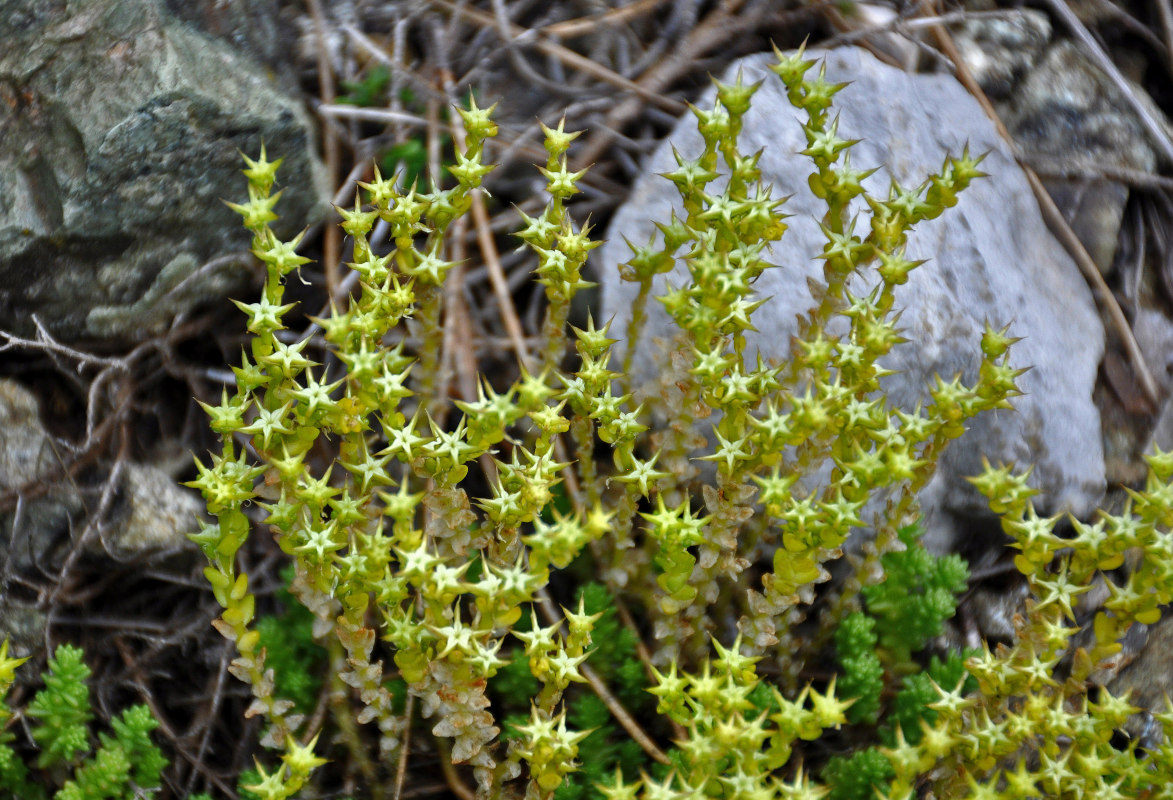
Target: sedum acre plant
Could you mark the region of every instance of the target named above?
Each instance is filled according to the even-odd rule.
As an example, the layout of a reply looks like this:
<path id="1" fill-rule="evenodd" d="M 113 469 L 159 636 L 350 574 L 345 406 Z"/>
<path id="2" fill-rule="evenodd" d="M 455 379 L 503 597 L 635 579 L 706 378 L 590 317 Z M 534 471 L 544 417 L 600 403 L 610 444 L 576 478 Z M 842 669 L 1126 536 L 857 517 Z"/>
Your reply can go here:
<path id="1" fill-rule="evenodd" d="M 340 210 L 361 289 L 303 336 L 287 330 L 284 281 L 307 260 L 273 234 L 276 162 L 248 159 L 249 200 L 237 206 L 268 276 L 258 301 L 239 304 L 253 338 L 219 404 L 205 406 L 223 449 L 198 465 L 196 481 L 215 520 L 193 536 L 210 562 L 204 573 L 224 611 L 215 625 L 239 650 L 231 671 L 249 685 L 279 761 L 260 765 L 250 792 L 268 800 L 296 795 L 326 761 L 326 750 L 289 699 L 280 696 L 255 624 L 255 600 L 236 555 L 252 531 L 250 504 L 295 566 L 292 594 L 314 615 L 314 634 L 339 667 L 352 701 L 332 704 L 336 729 L 368 797 L 393 787 L 412 713 L 422 716 L 451 762 L 471 767 L 478 797 L 736 798 L 905 797 L 1169 796 L 1173 750 L 1114 746 L 1112 735 L 1138 710 L 1107 692 L 1089 693 L 1095 667 L 1115 655 L 1130 624 L 1153 622 L 1170 596 L 1171 456 L 1154 457 L 1152 481 L 1131 508 L 1063 536 L 1033 512 L 1025 482 L 1004 468 L 976 479 L 1020 551 L 1016 562 L 1036 594 L 1022 611 L 1018 641 L 969 658 L 967 682 L 958 654 L 926 667 L 923 649 L 954 609 L 967 577 L 959 560 L 933 562 L 904 528 L 917 519 L 916 498 L 946 445 L 975 413 L 1007 406 L 1016 392 L 1006 330 L 986 329 L 976 384 L 942 375 L 918 408 L 892 408 L 884 395 L 883 357 L 901 341 L 895 321 L 899 288 L 918 265 L 903 255 L 909 229 L 946 211 L 979 172 L 977 158 L 962 152 L 917 187 L 892 186 L 886 198 L 869 194 L 831 115 L 834 86 L 800 53 L 779 56 L 774 71 L 805 116 L 811 188 L 826 201 L 824 271 L 786 363 L 767 363 L 745 345 L 759 299 L 752 288 L 786 229 L 780 203 L 760 181 L 756 155 L 738 151 L 738 134 L 756 86 L 719 84 L 713 109 L 693 109 L 706 146 L 665 176 L 680 189 L 683 214 L 661 222 L 661 238 L 636 248 L 622 272 L 641 289 L 625 347 L 594 319 L 570 328 L 568 313 L 594 240 L 566 209 L 584 173 L 568 169 L 566 153 L 576 133 L 545 127 L 547 205 L 517 235 L 534 252 L 548 303 L 538 352 L 524 355 L 518 379 L 504 385 L 483 379 L 477 397 L 450 403 L 439 391 L 448 233 L 489 170 L 484 143 L 497 132 L 488 109 L 459 110 L 466 136 L 450 169 L 453 185 L 422 190 L 376 173 L 353 209 Z M 604 612 L 573 589 L 583 574 L 601 582 L 647 633 L 640 668 L 592 665 Z M 631 354 L 650 303 L 660 303 L 679 328 L 659 387 L 635 386 Z M 1111 596 L 1093 620 L 1090 643 L 1071 653 L 1067 643 L 1085 614 L 1078 597 L 1099 581 Z M 853 530 L 872 531 L 842 579 L 816 596 Z M 509 721 L 508 736 L 490 695 L 508 687 L 528 693 Z M 615 771 L 586 787 L 576 776 L 604 751 Z M 654 297 L 653 279 L 680 264 L 689 279 Z M 837 647 L 842 671 L 812 669 Z M 378 221 L 389 227 L 389 246 L 370 244 Z M 364 751 L 364 729 L 379 741 L 377 757 Z M 1116 576 L 1127 552 L 1138 555 L 1124 579 Z M 403 711 L 393 694 L 395 685 L 414 698 Z M 916 631 L 900 631 L 899 618 L 916 618 Z"/>

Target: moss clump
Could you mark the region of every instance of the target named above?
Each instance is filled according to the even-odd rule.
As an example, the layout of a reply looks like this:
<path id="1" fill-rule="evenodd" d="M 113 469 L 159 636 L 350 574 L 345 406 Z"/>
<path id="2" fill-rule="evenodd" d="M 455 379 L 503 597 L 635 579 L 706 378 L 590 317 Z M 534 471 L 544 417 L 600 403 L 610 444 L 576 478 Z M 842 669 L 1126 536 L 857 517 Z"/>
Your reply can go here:
<path id="1" fill-rule="evenodd" d="M 111 732 L 94 733 L 91 728 L 94 715 L 87 681 L 91 674 L 81 650 L 65 643 L 57 648 L 42 676 L 45 684 L 22 711 L 32 722 L 28 729 L 38 751 L 32 771 L 16 749 L 17 735 L 11 730 L 0 731 L 0 798 L 19 800 L 101 800 L 131 796 L 158 789 L 167 760 L 150 737 L 159 724 L 146 705 L 133 705 L 111 720 Z M 15 679 L 15 671 L 26 659 L 8 657 L 8 639 L 0 647 L 0 726 L 6 729 L 15 717 L 3 700 Z M 59 785 L 55 792 L 49 786 Z"/>

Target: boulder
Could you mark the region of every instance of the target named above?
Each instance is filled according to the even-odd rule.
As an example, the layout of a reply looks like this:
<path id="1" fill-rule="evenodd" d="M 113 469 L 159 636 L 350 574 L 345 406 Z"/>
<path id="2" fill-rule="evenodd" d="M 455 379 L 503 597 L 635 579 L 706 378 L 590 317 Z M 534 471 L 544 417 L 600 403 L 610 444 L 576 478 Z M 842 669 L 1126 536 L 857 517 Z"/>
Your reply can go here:
<path id="1" fill-rule="evenodd" d="M 57 338 L 131 341 L 166 329 L 175 316 L 240 288 L 247 279 L 249 235 L 220 199 L 245 200 L 240 151 L 255 157 L 263 141 L 272 155 L 285 157 L 282 234 L 290 234 L 321 217 L 327 207 L 324 174 L 314 155 L 312 122 L 296 98 L 282 89 L 275 75 L 243 51 L 172 14 L 161 0 L 16 0 L 0 18 L 0 184 L 0 328 L 28 336 L 34 331 L 34 316 Z"/>

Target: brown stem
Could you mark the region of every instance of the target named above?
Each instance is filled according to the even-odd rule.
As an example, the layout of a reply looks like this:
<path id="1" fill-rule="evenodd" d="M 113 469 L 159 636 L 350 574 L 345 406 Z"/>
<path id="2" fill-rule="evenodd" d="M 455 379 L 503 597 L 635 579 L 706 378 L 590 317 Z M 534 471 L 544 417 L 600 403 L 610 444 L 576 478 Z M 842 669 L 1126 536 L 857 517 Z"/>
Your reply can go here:
<path id="1" fill-rule="evenodd" d="M 320 0 L 308 0 L 317 39 L 316 47 L 320 97 L 324 104 L 333 104 L 336 96 L 333 73 L 329 63 L 325 19 Z M 339 277 L 340 228 L 331 224 L 324 229 L 323 257 L 327 292 L 332 297 L 335 293 Z M 323 125 L 323 148 L 330 187 L 334 189 L 340 168 L 340 159 L 337 133 L 328 125 Z"/>

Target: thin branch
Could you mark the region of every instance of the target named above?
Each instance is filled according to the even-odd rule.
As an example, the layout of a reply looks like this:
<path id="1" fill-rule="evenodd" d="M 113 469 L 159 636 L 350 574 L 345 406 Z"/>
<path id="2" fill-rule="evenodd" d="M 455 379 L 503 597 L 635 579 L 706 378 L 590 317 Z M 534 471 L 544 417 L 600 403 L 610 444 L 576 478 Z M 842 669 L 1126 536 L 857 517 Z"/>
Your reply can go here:
<path id="1" fill-rule="evenodd" d="M 543 34 L 563 38 L 572 38 L 597 33 L 600 27 L 619 25 L 652 12 L 658 7 L 665 4 L 668 0 L 636 0 L 628 5 L 608 10 L 595 16 L 568 20 L 544 26 L 535 30 Z"/>
<path id="2" fill-rule="evenodd" d="M 642 729 L 621 703 L 609 690 L 604 682 L 592 667 L 584 663 L 579 668 L 581 673 L 587 680 L 593 691 L 606 706 L 614 718 L 632 737 L 651 758 L 662 764 L 672 764 L 668 758 Z"/>
<path id="3" fill-rule="evenodd" d="M 362 50 L 389 69 L 394 76 L 406 78 L 416 93 L 423 97 L 443 98 L 443 94 L 436 89 L 430 82 L 424 80 L 387 53 L 364 33 L 353 25 L 343 22 L 339 28 L 348 35 Z M 397 26 L 397 32 L 403 29 Z"/>
<path id="4" fill-rule="evenodd" d="M 650 652 L 645 643 L 634 618 L 626 603 L 619 596 L 614 595 L 614 603 L 617 614 L 624 625 L 632 634 L 635 641 L 636 652 L 644 669 L 645 674 L 650 682 L 655 680 L 655 674 Z M 669 719 L 676 739 L 683 739 L 687 737 L 687 731 L 682 725 L 673 719 Z"/>
<path id="5" fill-rule="evenodd" d="M 181 755 L 190 763 L 201 768 L 200 772 L 228 796 L 235 796 L 233 788 L 217 775 L 204 771 L 202 761 L 197 760 L 202 754 L 194 758 L 189 749 L 182 743 L 181 739 L 168 723 L 164 710 L 158 703 L 153 694 L 148 688 L 146 678 L 134 655 L 120 638 L 115 638 L 115 643 L 121 658 L 133 676 L 135 687 L 151 711 L 151 715 L 158 723 L 159 730 L 175 749 Z M 193 781 L 196 774 L 193 770 Z"/>
<path id="6" fill-rule="evenodd" d="M 1173 191 L 1173 178 L 1154 174 L 1145 171 L 1076 159 L 1049 160 L 1044 158 L 1034 157 L 1035 171 L 1042 176 L 1069 179 L 1096 179 L 1117 181 L 1133 188 L 1158 191 Z"/>
<path id="7" fill-rule="evenodd" d="M 48 354 L 62 356 L 77 362 L 77 371 L 80 372 L 83 366 L 119 367 L 124 359 L 98 356 L 72 348 L 57 341 L 48 331 L 34 313 L 32 320 L 37 330 L 37 339 L 27 339 L 0 329 L 0 337 L 7 341 L 0 345 L 0 352 L 11 350 L 39 350 Z"/>
<path id="8" fill-rule="evenodd" d="M 309 6 L 313 20 L 317 44 L 316 49 L 320 96 L 323 104 L 332 105 L 336 96 L 333 72 L 330 67 L 328 55 L 329 50 L 326 38 L 326 23 L 320 0 L 309 0 Z M 337 226 L 327 225 L 324 232 L 323 255 L 327 292 L 333 295 L 338 280 L 340 235 Z M 340 158 L 337 132 L 327 124 L 323 129 L 323 146 L 328 176 L 332 189 L 340 171 Z"/>
<path id="9" fill-rule="evenodd" d="M 538 30 L 533 30 L 511 23 L 507 27 L 518 44 L 532 42 L 535 49 L 544 54 L 556 58 L 564 64 L 606 83 L 634 93 L 646 101 L 657 105 L 674 114 L 682 114 L 687 107 L 682 103 L 666 97 L 623 76 L 560 44 L 551 41 Z M 485 28 L 497 28 L 497 22 L 493 15 L 445 0 L 431 0 L 432 4 Z"/>
<path id="10" fill-rule="evenodd" d="M 411 732 L 411 722 L 414 712 L 415 695 L 407 693 L 404 716 L 405 724 L 404 736 L 398 758 L 394 785 L 393 800 L 402 800 L 407 770 L 408 759 L 410 754 Z"/>
<path id="11" fill-rule="evenodd" d="M 53 651 L 51 633 L 56 620 L 56 612 L 67 585 L 67 577 L 82 556 L 89 541 L 96 535 L 102 542 L 101 528 L 115 501 L 126 464 L 125 453 L 121 452 L 118 456 L 104 484 L 98 507 L 92 511 L 87 508 L 87 521 L 81 533 L 71 543 L 70 548 L 57 574 L 53 585 L 47 597 L 40 598 L 41 605 L 45 608 L 44 635 L 47 650 Z M 125 450 L 125 439 L 121 449 Z"/>
<path id="12" fill-rule="evenodd" d="M 1166 69 L 1173 79 L 1173 9 L 1169 0 L 1156 0 L 1166 52 Z"/>
<path id="13" fill-rule="evenodd" d="M 499 312 L 512 348 L 515 352 L 521 365 L 529 369 L 533 364 L 526 345 L 524 331 L 512 300 L 506 277 L 491 229 L 489 215 L 480 189 L 471 194 L 471 210 L 476 231 L 478 244 L 487 269 L 490 283 L 497 300 Z"/>
<path id="14" fill-rule="evenodd" d="M 316 110 L 323 115 L 336 118 L 385 123 L 400 123 L 418 127 L 427 127 L 429 123 L 427 119 L 418 115 L 389 109 L 362 107 L 345 104 L 329 104 L 323 103 L 318 105 Z M 446 132 L 450 131 L 450 126 L 441 123 L 441 127 Z"/>
<path id="15" fill-rule="evenodd" d="M 656 96 L 681 76 L 693 69 L 699 56 L 749 30 L 762 24 L 765 11 L 741 16 L 737 14 L 745 0 L 725 0 L 688 34 L 687 38 L 667 57 L 661 60 L 637 80 L 640 90 L 635 97 L 629 97 L 619 103 L 608 113 L 599 130 L 592 135 L 576 158 L 574 169 L 581 169 L 599 160 L 610 145 L 617 131 L 644 111 L 643 97 L 649 94 Z M 680 110 L 670 112 L 676 115 L 682 114 L 684 106 L 678 103 Z"/>
<path id="16" fill-rule="evenodd" d="M 228 673 L 228 667 L 235 654 L 235 646 L 229 642 L 224 642 L 222 656 L 214 677 L 214 686 L 212 692 L 212 700 L 206 716 L 207 720 L 215 719 L 222 703 L 224 694 L 224 687 Z M 214 775 L 206 772 L 204 761 L 210 747 L 210 742 L 213 726 L 206 720 L 202 725 L 198 746 L 194 757 L 189 757 L 194 768 L 188 780 L 186 788 L 188 797 L 194 792 L 194 783 L 198 774 L 204 774 L 214 779 Z"/>
<path id="17" fill-rule="evenodd" d="M 532 41 L 534 31 L 514 26 L 508 18 L 504 0 L 491 0 L 496 31 L 501 39 L 505 42 L 510 62 L 526 85 L 541 87 L 556 95 L 563 95 L 576 92 L 575 88 L 554 73 L 549 77 L 540 73 L 527 61 L 519 48 Z M 519 35 L 514 32 L 519 29 L 526 32 Z"/>
<path id="18" fill-rule="evenodd" d="M 450 750 L 444 738 L 436 737 L 435 741 L 438 748 L 441 752 L 439 762 L 448 788 L 461 800 L 476 800 L 476 794 L 461 778 L 452 762 Z"/>

